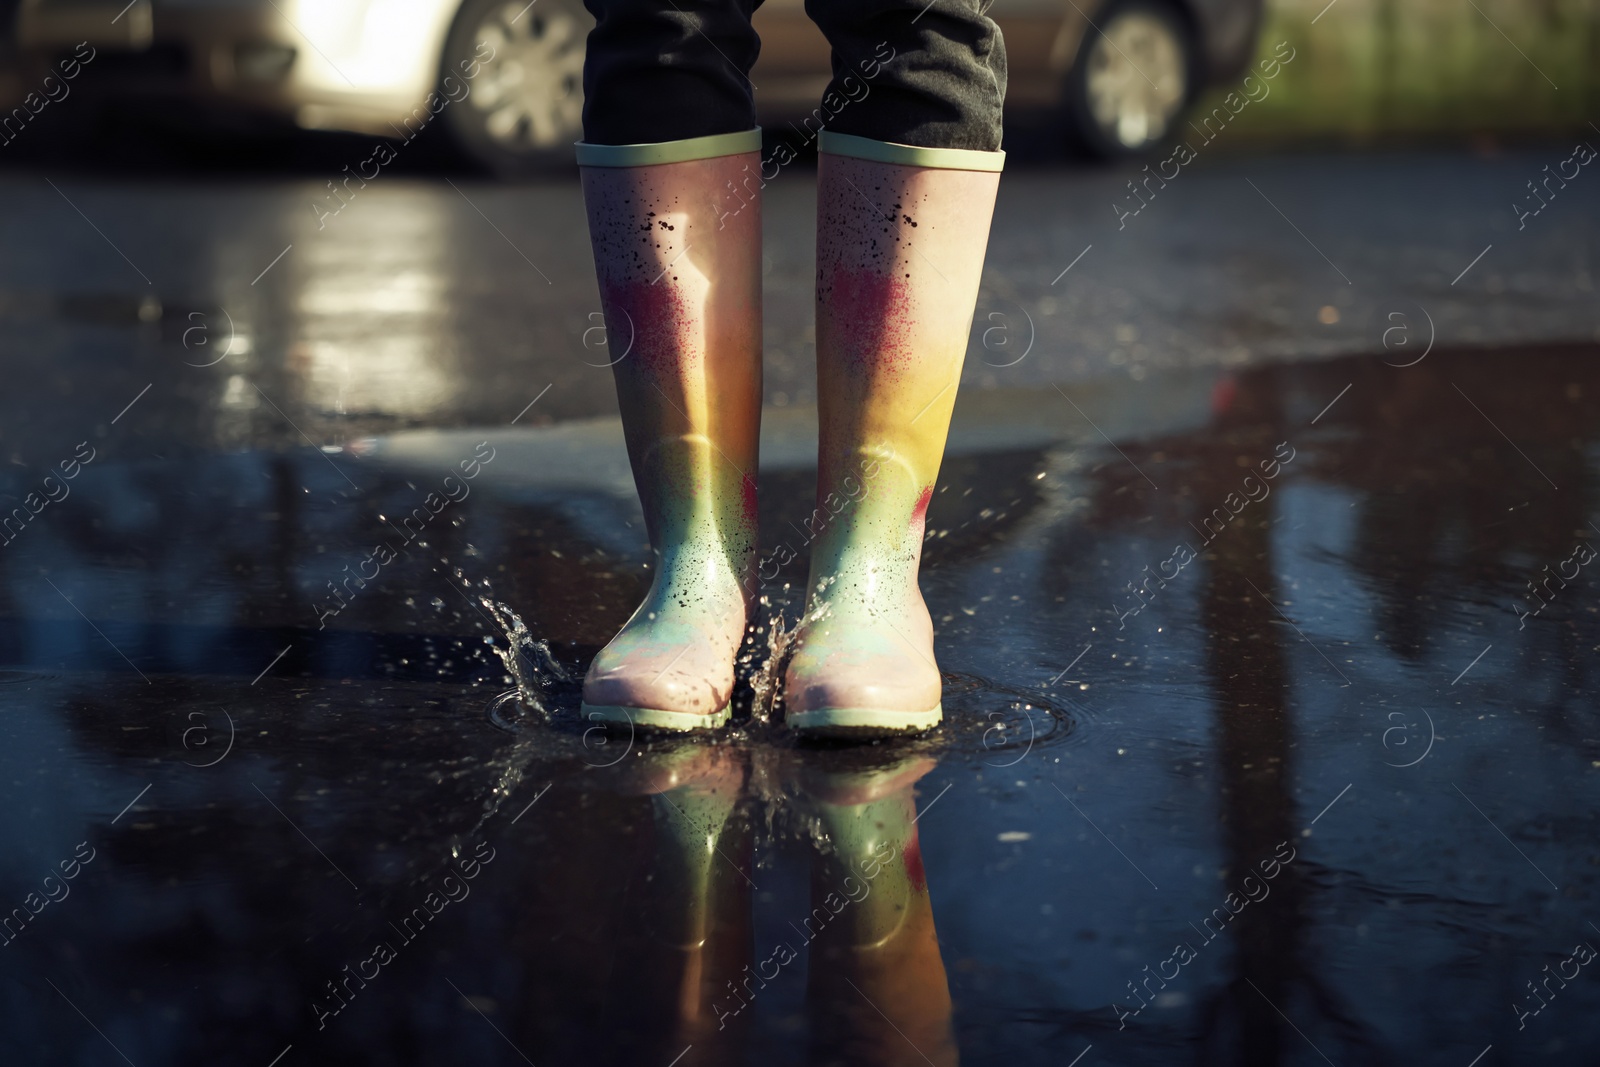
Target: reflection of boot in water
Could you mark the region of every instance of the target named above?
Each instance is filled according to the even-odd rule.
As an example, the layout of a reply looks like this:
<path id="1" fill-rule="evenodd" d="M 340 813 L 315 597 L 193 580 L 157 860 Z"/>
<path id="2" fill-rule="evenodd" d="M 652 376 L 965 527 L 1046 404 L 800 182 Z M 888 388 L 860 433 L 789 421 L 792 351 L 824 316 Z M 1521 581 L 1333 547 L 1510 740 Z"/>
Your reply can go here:
<path id="1" fill-rule="evenodd" d="M 731 1021 L 723 1028 L 713 1006 L 727 997 L 728 982 L 739 979 L 750 960 L 751 929 L 748 872 L 733 865 L 749 855 L 748 831 L 730 817 L 743 792 L 746 770 L 738 755 L 722 748 L 689 746 L 632 763 L 640 791 L 650 794 L 654 813 L 654 848 L 629 893 L 638 927 L 624 942 L 618 958 L 616 1002 L 629 1004 L 629 1027 L 641 1036 L 628 1060 L 666 1063 L 692 1043 L 697 1064 L 733 1063 L 743 1055 L 734 1039 L 741 1033 Z"/>
<path id="2" fill-rule="evenodd" d="M 806 802 L 832 844 L 832 851 L 818 856 L 813 865 L 812 911 L 799 926 L 810 942 L 808 998 L 814 1046 L 811 1062 L 885 1065 L 956 1065 L 958 1054 L 951 1027 L 951 1002 L 918 845 L 912 784 L 934 766 L 932 759 L 909 759 L 872 772 L 804 775 L 803 791 L 812 798 Z"/>

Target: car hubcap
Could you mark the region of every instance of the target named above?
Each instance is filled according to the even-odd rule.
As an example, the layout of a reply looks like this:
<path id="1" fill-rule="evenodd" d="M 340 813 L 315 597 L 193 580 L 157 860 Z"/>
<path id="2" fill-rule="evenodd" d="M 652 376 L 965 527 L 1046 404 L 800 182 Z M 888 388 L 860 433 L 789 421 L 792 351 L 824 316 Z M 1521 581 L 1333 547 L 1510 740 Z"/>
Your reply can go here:
<path id="1" fill-rule="evenodd" d="M 1094 37 L 1087 64 L 1087 99 L 1092 118 L 1112 141 L 1127 149 L 1138 149 L 1163 137 L 1184 101 L 1187 76 L 1184 48 L 1168 21 L 1151 14 L 1135 11 L 1116 17 Z"/>
<path id="2" fill-rule="evenodd" d="M 583 65 L 585 34 L 575 15 L 561 10 L 541 12 L 533 6 L 512 2 L 495 9 L 485 17 L 475 33 L 480 53 L 492 49 L 475 82 L 470 98 L 474 107 L 483 114 L 484 130 L 501 148 L 518 153 L 563 146 L 573 140 L 581 126 Z"/>

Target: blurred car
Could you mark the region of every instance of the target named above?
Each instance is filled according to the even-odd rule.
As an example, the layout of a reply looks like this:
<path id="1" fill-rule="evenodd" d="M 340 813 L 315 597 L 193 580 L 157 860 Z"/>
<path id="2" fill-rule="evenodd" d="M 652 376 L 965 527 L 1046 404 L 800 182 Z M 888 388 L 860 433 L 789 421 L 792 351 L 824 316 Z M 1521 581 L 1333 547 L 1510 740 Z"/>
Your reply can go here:
<path id="1" fill-rule="evenodd" d="M 94 51 L 84 87 L 128 104 L 176 103 L 314 128 L 410 139 L 437 116 L 462 150 L 491 171 L 511 178 L 571 161 L 571 143 L 581 135 L 583 53 L 592 19 L 579 0 L 21 0 L 14 32 L 22 82 L 29 85 L 84 42 Z M 1263 0 L 996 0 L 990 12 L 1005 34 L 1010 68 L 1009 108 L 1040 111 L 1058 118 L 1064 133 L 1094 154 L 1112 157 L 1139 153 L 1164 140 L 1186 105 L 1205 87 L 1239 76 L 1253 53 Z M 804 13 L 803 0 L 765 0 L 755 16 L 764 46 L 752 77 L 763 124 L 826 118 L 816 109 L 830 72 L 828 45 Z"/>

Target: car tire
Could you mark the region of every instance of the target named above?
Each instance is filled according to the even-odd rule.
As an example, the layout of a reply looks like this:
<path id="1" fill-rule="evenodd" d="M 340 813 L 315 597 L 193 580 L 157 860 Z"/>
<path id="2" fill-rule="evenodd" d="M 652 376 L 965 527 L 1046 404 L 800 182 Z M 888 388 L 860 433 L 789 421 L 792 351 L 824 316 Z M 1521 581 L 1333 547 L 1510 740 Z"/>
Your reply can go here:
<path id="1" fill-rule="evenodd" d="M 1196 39 L 1181 15 L 1171 5 L 1155 0 L 1110 0 L 1087 29 L 1067 79 L 1065 117 L 1069 140 L 1092 156 L 1107 159 L 1129 158 L 1144 154 L 1168 138 L 1199 85 Z"/>
<path id="2" fill-rule="evenodd" d="M 586 38 L 593 21 L 579 0 L 466 0 L 455 15 L 441 61 L 441 92 L 453 100 L 443 111 L 446 128 L 465 155 L 498 177 L 515 180 L 573 166 L 573 143 L 581 138 L 582 72 Z"/>

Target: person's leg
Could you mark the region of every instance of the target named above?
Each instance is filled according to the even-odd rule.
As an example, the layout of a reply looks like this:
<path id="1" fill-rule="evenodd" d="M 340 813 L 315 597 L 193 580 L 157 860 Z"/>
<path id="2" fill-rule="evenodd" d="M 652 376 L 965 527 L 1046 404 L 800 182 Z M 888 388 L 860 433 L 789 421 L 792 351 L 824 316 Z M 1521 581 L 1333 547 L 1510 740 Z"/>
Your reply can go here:
<path id="1" fill-rule="evenodd" d="M 824 94 L 830 132 L 922 147 L 996 151 L 1001 145 L 1001 117 L 1007 81 L 1006 53 L 999 27 L 986 15 L 992 0 L 806 0 L 806 11 L 826 36 L 832 49 L 832 79 Z"/>
<path id="2" fill-rule="evenodd" d="M 587 37 L 584 70 L 584 144 L 614 145 L 658 143 L 747 130 L 755 126 L 752 88 L 748 74 L 759 53 L 759 40 L 749 21 L 762 0 L 583 0 L 597 24 Z"/>
<path id="3" fill-rule="evenodd" d="M 754 124 L 747 70 L 757 46 L 749 21 L 753 0 L 586 0 L 598 19 L 586 65 L 585 141 L 577 147 L 598 280 L 626 440 L 653 553 L 653 583 L 641 607 L 592 663 L 584 688 L 585 719 L 678 730 L 719 726 L 728 719 L 736 653 L 746 625 L 756 545 L 755 485 L 761 392 L 761 223 L 757 181 L 731 212 L 727 186 L 742 187 L 759 169 L 760 135 Z"/>
<path id="4" fill-rule="evenodd" d="M 805 733 L 868 736 L 929 729 L 942 718 L 941 679 L 934 658 L 932 622 L 916 582 L 926 513 L 940 464 L 973 315 L 1003 155 L 998 149 L 1005 66 L 1000 36 L 978 0 L 936 0 L 930 5 L 879 0 L 809 0 L 808 9 L 834 44 L 837 85 L 843 70 L 862 71 L 856 55 L 893 52 L 875 73 L 870 93 L 843 107 L 820 141 L 816 306 L 820 436 L 817 500 L 834 516 L 813 544 L 807 608 L 785 679 L 786 714 L 792 727 Z"/>

